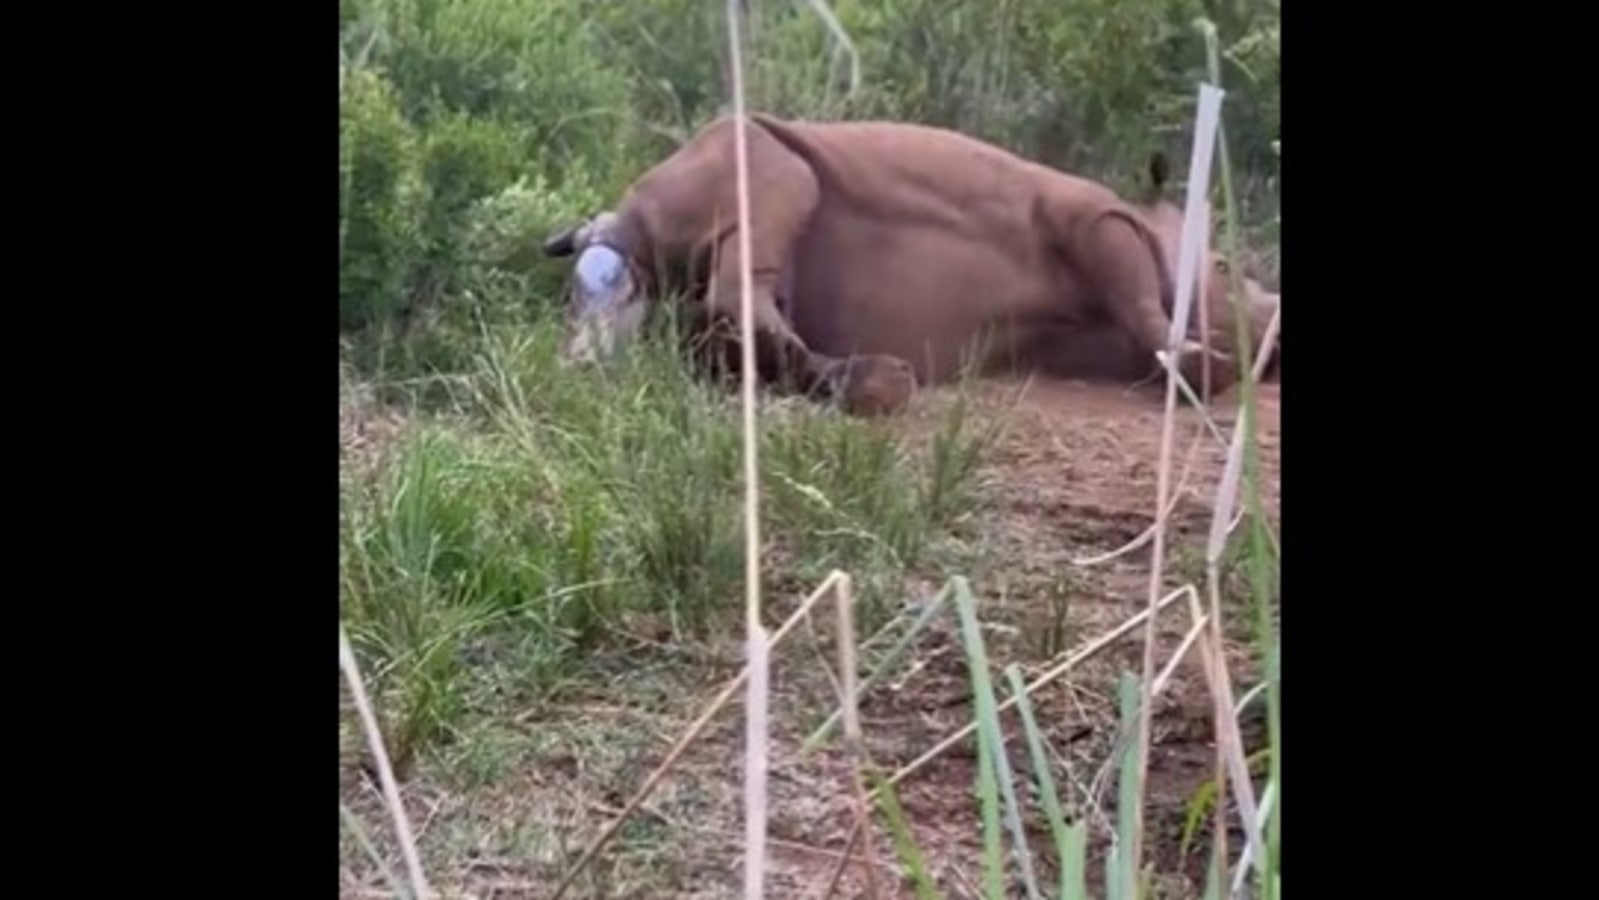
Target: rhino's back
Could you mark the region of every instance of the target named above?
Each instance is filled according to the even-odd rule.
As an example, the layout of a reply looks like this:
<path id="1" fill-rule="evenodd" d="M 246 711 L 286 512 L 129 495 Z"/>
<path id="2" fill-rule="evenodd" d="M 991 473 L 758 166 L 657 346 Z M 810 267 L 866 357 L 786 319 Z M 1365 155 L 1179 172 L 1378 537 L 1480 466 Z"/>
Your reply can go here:
<path id="1" fill-rule="evenodd" d="M 898 222 L 933 225 L 944 230 L 978 233 L 991 240 L 1019 241 L 1040 239 L 1032 225 L 1033 211 L 1042 192 L 1064 176 L 989 144 L 947 129 L 900 122 L 786 122 L 763 119 L 760 124 L 810 165 L 820 181 L 824 205 L 851 208 L 855 214 Z"/>
<path id="2" fill-rule="evenodd" d="M 1074 275 L 1062 264 L 1050 234 L 1039 227 L 1039 208 L 1054 174 L 996 147 L 943 129 L 899 123 L 852 122 L 844 123 L 780 123 L 770 131 L 811 164 L 821 183 L 821 204 L 795 249 L 786 305 L 799 335 L 814 349 L 827 354 L 889 353 L 910 361 L 924 382 L 950 378 L 971 341 L 992 325 L 1008 322 L 1025 332 L 1073 313 L 1061 299 L 1076 294 Z M 1009 351 L 1006 338 L 991 336 L 991 349 L 1002 355 Z"/>

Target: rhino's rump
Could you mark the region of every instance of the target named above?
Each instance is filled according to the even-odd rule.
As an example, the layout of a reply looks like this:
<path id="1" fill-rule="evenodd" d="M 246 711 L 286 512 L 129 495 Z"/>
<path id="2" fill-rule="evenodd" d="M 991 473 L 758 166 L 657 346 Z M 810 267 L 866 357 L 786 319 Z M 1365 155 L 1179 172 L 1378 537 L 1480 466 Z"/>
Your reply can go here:
<path id="1" fill-rule="evenodd" d="M 906 141 L 903 127 L 883 128 L 884 140 L 860 128 L 827 126 L 797 133 L 793 127 L 777 135 L 810 164 L 820 183 L 820 204 L 793 249 L 785 279 L 783 305 L 799 336 L 813 349 L 833 357 L 854 353 L 886 353 L 910 361 L 923 381 L 942 381 L 954 375 L 964 355 L 982 337 L 989 357 L 1009 357 L 1022 350 L 1001 326 L 1009 325 L 1028 340 L 1052 325 L 1069 327 L 1085 315 L 1078 278 L 1055 245 L 1056 235 L 1037 219 L 1040 202 L 1036 172 L 1022 161 L 956 140 Z"/>

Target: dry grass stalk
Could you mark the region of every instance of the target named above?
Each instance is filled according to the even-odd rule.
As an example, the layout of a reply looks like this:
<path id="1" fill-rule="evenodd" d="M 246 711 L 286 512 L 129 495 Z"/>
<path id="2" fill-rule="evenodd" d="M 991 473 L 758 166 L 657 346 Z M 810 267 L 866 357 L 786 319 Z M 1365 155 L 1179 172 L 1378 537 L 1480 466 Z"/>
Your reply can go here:
<path id="1" fill-rule="evenodd" d="M 1199 417 L 1199 428 L 1210 433 L 1219 445 L 1226 447 L 1227 439 L 1214 419 L 1210 414 L 1208 406 L 1203 402 L 1190 384 L 1179 375 L 1177 379 L 1177 389 L 1192 406 Z M 1209 375 L 1208 367 L 1202 374 L 1203 379 L 1208 381 Z M 1205 345 L 1208 351 L 1208 338 Z M 1209 391 L 1208 384 L 1205 389 Z"/>
<path id="2" fill-rule="evenodd" d="M 1231 887 L 1231 894 L 1236 897 L 1242 894 L 1245 876 L 1255 864 L 1254 852 L 1262 845 L 1256 842 L 1250 842 L 1246 846 L 1238 864 Z M 1276 782 L 1269 782 L 1263 791 L 1253 830 L 1256 833 L 1263 833 L 1275 798 Z"/>
<path id="3" fill-rule="evenodd" d="M 1080 567 L 1089 567 L 1107 563 L 1137 550 L 1152 541 L 1158 526 L 1153 524 L 1132 540 L 1118 548 L 1093 556 L 1069 560 L 1072 565 Z M 1203 431 L 1197 430 L 1185 456 L 1183 466 L 1176 488 L 1168 499 L 1165 509 L 1168 518 L 1181 500 L 1193 471 L 1198 449 L 1203 439 Z"/>
<path id="4" fill-rule="evenodd" d="M 1026 685 L 1025 693 L 1030 696 L 1043 686 L 1049 684 L 1096 655 L 1150 619 L 1154 613 L 1170 605 L 1185 593 L 1193 594 L 1193 588 L 1184 586 L 1159 599 L 1154 607 L 1141 611 Z M 975 720 L 900 769 L 887 780 L 888 786 L 896 785 L 974 732 L 978 726 Z M 1014 696 L 997 705 L 995 713 L 1003 713 L 1019 702 L 1019 697 Z M 875 801 L 877 795 L 875 791 L 868 796 Z"/>
<path id="5" fill-rule="evenodd" d="M 1258 858 L 1263 820 L 1257 813 L 1237 722 L 1237 714 L 1224 657 L 1206 663 L 1207 670 L 1214 664 L 1220 671 L 1210 677 L 1215 708 L 1218 796 L 1225 796 L 1231 769 L 1246 836 L 1246 848 L 1240 859 L 1240 876 Z M 1252 410 L 1242 410 L 1233 428 L 1222 476 L 1217 486 L 1213 518 L 1206 548 L 1206 587 L 1212 625 L 1209 643 L 1220 657 L 1223 637 L 1220 625 L 1220 564 L 1230 534 L 1243 519 L 1242 510 L 1234 513 L 1240 488 L 1245 440 L 1251 437 L 1245 427 Z M 1214 830 L 1217 852 L 1223 861 L 1227 858 L 1225 805 L 1217 803 Z M 1281 307 L 1279 303 L 1268 325 L 1262 347 L 1270 347 L 1280 327 Z M 1258 382 L 1270 357 L 1264 351 L 1254 362 L 1250 376 Z"/>
<path id="6" fill-rule="evenodd" d="M 1118 730 L 1116 738 L 1101 764 L 1083 792 L 1094 800 L 1089 807 L 1100 814 L 1101 821 L 1106 833 L 1112 835 L 1116 834 L 1116 827 L 1103 812 L 1098 798 L 1103 797 L 1111 776 L 1115 773 L 1129 744 L 1137 738 L 1137 727 L 1126 731 Z M 1188 598 L 1191 602 L 1197 599 L 1198 591 L 1193 584 L 1185 584 L 1174 592 Z M 1155 697 L 1164 686 L 1158 684 L 1154 693 Z M 1169 663 L 1168 668 L 1174 669 L 1176 663 Z M 1201 639 L 1204 633 L 1200 631 Z"/>
<path id="7" fill-rule="evenodd" d="M 1199 641 L 1199 651 L 1209 690 L 1218 708 L 1215 725 L 1219 772 L 1218 797 L 1225 797 L 1229 788 L 1249 830 L 1249 823 L 1256 821 L 1256 805 L 1239 734 L 1231 700 L 1232 692 L 1223 647 L 1217 635 L 1217 622 L 1212 619 L 1210 632 Z M 1190 613 L 1197 619 L 1205 615 L 1197 593 L 1190 595 Z M 1220 839 L 1224 841 L 1226 828 L 1221 828 Z"/>
<path id="8" fill-rule="evenodd" d="M 842 854 L 826 886 L 820 893 L 821 900 L 830 900 L 836 893 L 845 871 L 849 863 L 855 860 L 852 853 L 862 834 L 863 822 L 858 819 L 851 826 Z M 875 869 L 875 858 L 872 865 Z"/>
<path id="9" fill-rule="evenodd" d="M 750 667 L 747 663 L 739 674 L 726 685 L 684 733 L 619 814 L 606 825 L 558 885 L 550 900 L 559 900 L 581 872 L 650 795 L 688 747 L 750 677 Z M 819 587 L 809 595 L 772 636 L 769 646 L 776 647 L 822 597 L 827 596 L 846 575 L 834 569 Z"/>
<path id="10" fill-rule="evenodd" d="M 764 844 L 767 822 L 766 772 L 768 767 L 767 720 L 770 645 L 760 620 L 758 446 L 755 381 L 756 373 L 747 123 L 742 48 L 743 2 L 727 0 L 726 10 L 734 126 L 740 326 L 741 394 L 743 451 L 746 606 L 749 681 L 746 704 L 745 795 L 746 842 L 745 853 L 745 900 L 760 900 L 763 894 L 765 853 Z"/>
<path id="11" fill-rule="evenodd" d="M 1201 219 L 1194 227 L 1196 231 L 1196 246 L 1206 251 L 1210 246 L 1210 226 L 1212 219 L 1208 198 L 1204 196 L 1202 187 L 1198 202 Z M 1200 301 L 1196 303 L 1204 352 L 1208 354 L 1211 350 L 1211 334 L 1208 299 L 1201 295 Z M 1211 385 L 1210 366 L 1206 365 L 1202 370 L 1202 387 L 1206 396 L 1210 396 Z M 1191 391 L 1185 391 L 1185 395 L 1203 412 L 1205 406 L 1197 401 Z M 1186 388 L 1186 384 L 1181 384 L 1179 389 Z M 1195 290 L 1204 290 L 1196 285 Z M 1208 176 L 1205 183 L 1208 187 Z"/>
<path id="12" fill-rule="evenodd" d="M 1177 667 L 1184 659 L 1194 644 L 1201 636 L 1205 628 L 1211 620 L 1210 614 L 1204 614 L 1193 625 L 1169 660 L 1166 666 L 1156 678 L 1151 692 L 1152 696 L 1158 697 L 1163 691 L 1174 674 Z"/>
<path id="13" fill-rule="evenodd" d="M 1265 350 L 1272 347 L 1280 331 L 1281 311 L 1281 305 L 1279 301 L 1268 324 L 1261 342 L 1262 351 L 1255 360 L 1252 370 L 1252 378 L 1257 384 L 1264 375 L 1266 369 L 1271 359 L 1271 354 Z"/>
<path id="14" fill-rule="evenodd" d="M 871 838 L 870 817 L 871 806 L 867 798 L 863 768 L 867 761 L 856 699 L 856 674 L 855 641 L 851 579 L 846 575 L 839 581 L 834 593 L 838 618 L 837 646 L 846 753 L 850 761 L 855 800 L 857 827 L 863 835 L 862 849 L 866 862 L 867 897 L 875 899 L 879 896 L 876 872 L 877 866 Z"/>
<path id="15" fill-rule="evenodd" d="M 1201 84 L 1189 173 L 1186 207 L 1176 269 L 1176 296 L 1169 342 L 1172 349 L 1161 358 L 1166 368 L 1166 387 L 1157 472 L 1156 518 L 1148 592 L 1149 614 L 1145 627 L 1137 735 L 1136 761 L 1141 770 L 1147 768 L 1150 744 L 1152 692 L 1155 666 L 1156 614 L 1164 572 L 1167 499 L 1170 490 L 1172 449 L 1179 378 L 1176 351 L 1183 340 L 1198 281 L 1198 269 L 1206 235 L 1204 197 L 1207 189 L 1222 92 L 1211 86 Z M 1132 813 L 1131 846 L 1126 849 L 1135 872 L 1141 868 L 1144 813 L 1144 778 L 1140 778 Z"/>
<path id="16" fill-rule="evenodd" d="M 398 788 L 389 756 L 342 620 L 339 629 L 339 660 L 341 670 L 347 682 L 378 774 L 383 797 L 394 824 L 397 839 L 406 867 L 412 891 L 418 900 L 426 900 L 434 896 L 423 870 L 415 839 Z"/>
<path id="17" fill-rule="evenodd" d="M 766 781 L 769 758 L 767 743 L 770 659 L 768 642 L 758 625 L 749 640 L 750 657 L 746 670 L 750 673 L 747 685 L 745 770 L 745 846 L 746 900 L 763 900 L 766 847 L 767 807 Z"/>

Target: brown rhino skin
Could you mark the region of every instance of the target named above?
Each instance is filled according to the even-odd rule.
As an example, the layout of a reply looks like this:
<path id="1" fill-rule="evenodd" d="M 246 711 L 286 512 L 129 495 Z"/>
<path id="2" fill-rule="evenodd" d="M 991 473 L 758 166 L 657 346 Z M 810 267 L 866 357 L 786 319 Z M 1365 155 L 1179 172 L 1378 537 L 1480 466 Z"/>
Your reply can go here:
<path id="1" fill-rule="evenodd" d="M 1175 260 L 1142 210 L 1099 183 L 1042 166 L 997 147 L 946 129 L 908 123 L 791 121 L 758 114 L 747 119 L 754 321 L 762 379 L 835 394 L 853 413 L 872 414 L 900 409 L 916 385 L 950 381 L 969 359 L 978 375 L 1037 372 L 1058 377 L 1134 382 L 1156 373 L 1155 352 L 1167 346 Z M 682 289 L 702 301 L 709 319 L 736 329 L 739 293 L 734 121 L 721 117 L 636 180 L 618 204 L 602 236 L 577 226 L 546 241 L 546 252 L 560 257 L 576 251 L 574 234 L 609 241 L 627 254 L 645 291 Z M 1181 362 L 1184 377 L 1198 387 L 1203 356 L 1186 352 Z"/>

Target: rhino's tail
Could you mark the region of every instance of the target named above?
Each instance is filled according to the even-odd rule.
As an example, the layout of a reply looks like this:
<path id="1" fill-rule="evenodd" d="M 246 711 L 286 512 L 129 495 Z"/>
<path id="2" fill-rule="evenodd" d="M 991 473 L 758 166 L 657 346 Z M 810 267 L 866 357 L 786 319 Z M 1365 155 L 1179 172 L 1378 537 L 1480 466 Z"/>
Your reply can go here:
<path id="1" fill-rule="evenodd" d="M 1170 161 L 1164 152 L 1157 150 L 1151 154 L 1148 169 L 1152 188 L 1157 196 L 1164 191 L 1170 177 Z"/>

